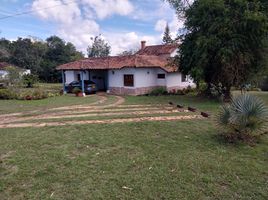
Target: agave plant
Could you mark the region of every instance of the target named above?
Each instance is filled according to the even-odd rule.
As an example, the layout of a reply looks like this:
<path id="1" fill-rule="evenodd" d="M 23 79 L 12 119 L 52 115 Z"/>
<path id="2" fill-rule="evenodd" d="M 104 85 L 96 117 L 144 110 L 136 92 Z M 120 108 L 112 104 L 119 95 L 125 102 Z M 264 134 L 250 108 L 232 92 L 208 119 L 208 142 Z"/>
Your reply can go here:
<path id="1" fill-rule="evenodd" d="M 226 133 L 240 139 L 250 135 L 257 135 L 266 131 L 267 120 L 268 116 L 268 112 L 267 108 L 263 102 L 258 97 L 247 94 L 243 94 L 232 99 L 230 104 L 222 106 L 217 118 L 217 123 L 224 129 Z"/>

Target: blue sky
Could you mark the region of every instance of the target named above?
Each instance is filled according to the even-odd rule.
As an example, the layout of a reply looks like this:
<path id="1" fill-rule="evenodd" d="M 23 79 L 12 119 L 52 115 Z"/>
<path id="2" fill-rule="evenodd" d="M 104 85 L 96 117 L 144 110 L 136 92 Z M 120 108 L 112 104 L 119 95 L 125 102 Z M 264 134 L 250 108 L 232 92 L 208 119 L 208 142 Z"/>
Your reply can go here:
<path id="1" fill-rule="evenodd" d="M 88 45 L 91 42 L 90 37 L 101 34 L 104 39 L 107 40 L 112 47 L 112 54 L 116 54 L 125 50 L 138 48 L 140 40 L 146 40 L 148 45 L 161 43 L 161 39 L 166 22 L 169 23 L 173 36 L 175 36 L 178 28 L 183 24 L 177 20 L 174 10 L 167 3 L 162 0 L 0 0 L 0 38 L 3 37 L 14 40 L 18 37 L 24 37 L 33 36 L 44 39 L 52 35 L 58 35 L 66 41 L 74 43 L 78 49 L 85 52 Z M 26 12 L 27 11 L 36 11 L 29 14 L 3 19 L 1 18 L 16 13 Z"/>

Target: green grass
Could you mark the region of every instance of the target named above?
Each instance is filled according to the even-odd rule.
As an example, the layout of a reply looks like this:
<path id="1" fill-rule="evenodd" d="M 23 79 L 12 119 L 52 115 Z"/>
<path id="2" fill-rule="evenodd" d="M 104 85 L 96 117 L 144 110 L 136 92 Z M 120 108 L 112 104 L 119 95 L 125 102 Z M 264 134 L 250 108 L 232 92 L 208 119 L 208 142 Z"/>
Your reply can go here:
<path id="1" fill-rule="evenodd" d="M 29 111 L 36 110 L 45 110 L 51 108 L 59 107 L 64 106 L 76 105 L 87 104 L 95 102 L 98 98 L 98 97 L 94 95 L 90 95 L 85 98 L 79 98 L 72 95 L 63 95 L 65 96 L 60 96 L 39 100 L 26 101 L 24 100 L 0 100 L 0 114 Z"/>
<path id="2" fill-rule="evenodd" d="M 194 199 L 235 199 L 254 199 L 263 200 L 268 199 L 268 174 L 267 170 L 268 162 L 268 137 L 264 136 L 255 147 L 241 144 L 235 145 L 225 144 L 216 137 L 218 130 L 215 126 L 213 120 L 208 120 L 202 120 L 163 122 L 154 122 L 83 125 L 36 128 L 26 128 L 0 129 L 0 199 L 109 199 Z M 168 103 L 168 101 L 189 105 L 215 113 L 218 109 L 219 103 L 187 96 L 170 96 L 166 97 L 126 97 L 126 104 Z M 262 97 L 268 106 L 268 93 L 254 93 Z M 40 107 L 32 101 L 28 103 L 35 108 Z M 61 106 L 66 105 L 65 100 L 61 99 Z M 86 98 L 73 98 L 84 102 Z M 15 101 L 10 101 L 11 107 L 15 106 Z M 68 96 L 66 101 L 73 102 Z"/>
<path id="3" fill-rule="evenodd" d="M 183 96 L 184 95 L 177 95 L 175 96 L 142 96 L 138 97 L 132 96 L 127 96 L 126 99 L 126 104 L 167 104 L 167 106 L 169 102 L 173 102 L 175 104 L 173 105 L 180 104 L 185 106 L 185 107 L 189 106 L 194 107 L 205 110 L 209 110 L 212 111 L 218 108 L 219 103 L 218 102 L 209 100 L 199 97 L 187 95 Z"/>

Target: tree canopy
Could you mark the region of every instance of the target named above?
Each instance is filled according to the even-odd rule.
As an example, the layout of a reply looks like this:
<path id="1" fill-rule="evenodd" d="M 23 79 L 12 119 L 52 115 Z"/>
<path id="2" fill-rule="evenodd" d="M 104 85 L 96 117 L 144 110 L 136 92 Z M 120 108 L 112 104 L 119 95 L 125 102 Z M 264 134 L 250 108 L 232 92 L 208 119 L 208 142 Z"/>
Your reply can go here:
<path id="1" fill-rule="evenodd" d="M 163 41 L 164 44 L 170 44 L 174 42 L 172 38 L 171 37 L 170 29 L 168 24 L 166 24 L 166 25 L 162 41 Z"/>
<path id="2" fill-rule="evenodd" d="M 109 55 L 111 51 L 111 48 L 107 42 L 99 36 L 95 36 L 97 37 L 91 38 L 93 42 L 92 45 L 89 45 L 87 50 L 88 54 L 88 57 L 105 57 Z"/>
<path id="3" fill-rule="evenodd" d="M 248 0 L 196 0 L 192 5 L 185 10 L 185 14 L 187 33 L 184 35 L 179 54 L 175 61 L 180 67 L 183 73 L 189 74 L 194 78 L 196 82 L 203 80 L 208 84 L 216 84 L 221 83 L 226 89 L 226 96 L 230 95 L 230 86 L 240 86 L 243 84 L 248 83 L 266 69 L 267 65 L 264 58 L 267 56 L 268 32 L 267 1 L 263 0 L 258 0 L 254 1 Z"/>
<path id="4" fill-rule="evenodd" d="M 139 50 L 135 49 L 129 49 L 131 50 L 126 50 L 116 55 L 120 56 L 124 56 L 133 55 Z"/>
<path id="5" fill-rule="evenodd" d="M 26 69 L 30 69 L 32 73 L 38 75 L 40 80 L 50 82 L 56 82 L 60 80 L 60 75 L 56 68 L 58 65 L 73 61 L 80 59 L 84 57 L 82 53 L 76 50 L 75 46 L 71 43 L 67 43 L 59 37 L 55 36 L 51 36 L 44 41 L 40 40 L 33 40 L 29 38 L 19 38 L 15 41 L 10 41 L 4 38 L 0 39 L 0 62 L 7 62 L 16 66 Z"/>

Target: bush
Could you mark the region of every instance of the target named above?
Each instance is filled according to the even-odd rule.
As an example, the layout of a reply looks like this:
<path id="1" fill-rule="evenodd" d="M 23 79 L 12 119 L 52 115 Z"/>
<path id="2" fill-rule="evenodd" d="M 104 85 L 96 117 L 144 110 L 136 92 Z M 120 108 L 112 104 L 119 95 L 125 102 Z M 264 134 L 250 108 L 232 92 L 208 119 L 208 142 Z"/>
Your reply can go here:
<path id="1" fill-rule="evenodd" d="M 38 88 L 39 89 L 33 89 L 21 90 L 18 95 L 17 98 L 17 99 L 22 100 L 38 100 L 48 98 L 48 92 L 42 89 Z"/>
<path id="2" fill-rule="evenodd" d="M 238 140 L 245 140 L 254 138 L 256 136 L 261 135 L 264 131 L 266 126 L 268 113 L 267 109 L 262 101 L 258 98 L 254 96 L 246 94 L 244 94 L 232 99 L 230 104 L 222 106 L 217 119 L 217 124 L 225 131 L 222 133 L 224 137 L 228 139 L 229 141 L 234 142 Z"/>
<path id="3" fill-rule="evenodd" d="M 178 90 L 173 94 L 180 95 L 186 95 L 187 94 L 187 90 L 185 89 L 181 89 L 183 90 Z"/>
<path id="4" fill-rule="evenodd" d="M 80 88 L 76 87 L 72 90 L 72 93 L 77 95 L 78 94 L 82 92 L 82 90 Z"/>
<path id="5" fill-rule="evenodd" d="M 187 88 L 180 89 L 173 91 L 172 90 L 173 94 L 178 95 L 184 95 L 197 91 L 189 85 L 188 87 L 187 85 Z"/>
<path id="6" fill-rule="evenodd" d="M 0 99 L 15 99 L 16 97 L 16 93 L 15 93 L 12 91 L 8 89 L 0 89 Z"/>
<path id="7" fill-rule="evenodd" d="M 262 91 L 268 91 L 268 75 L 267 78 L 266 76 L 262 82 L 261 81 L 260 87 Z"/>
<path id="8" fill-rule="evenodd" d="M 166 88 L 162 87 L 158 87 L 158 88 L 152 90 L 149 94 L 149 95 L 154 96 L 164 95 L 168 93 L 167 92 Z"/>
<path id="9" fill-rule="evenodd" d="M 226 88 L 221 85 L 223 84 L 219 83 L 218 85 L 211 84 L 210 88 L 209 89 L 210 96 L 214 99 L 216 99 L 220 101 L 223 101 L 225 92 L 226 92 Z"/>
<path id="10" fill-rule="evenodd" d="M 32 88 L 34 84 L 38 82 L 38 77 L 36 75 L 32 74 L 26 74 L 22 76 L 23 80 L 23 84 L 28 88 Z"/>

